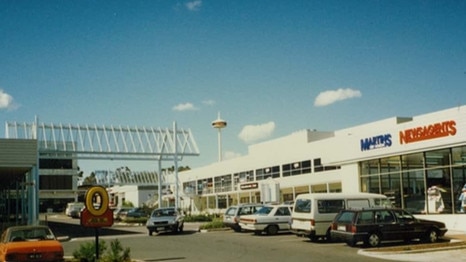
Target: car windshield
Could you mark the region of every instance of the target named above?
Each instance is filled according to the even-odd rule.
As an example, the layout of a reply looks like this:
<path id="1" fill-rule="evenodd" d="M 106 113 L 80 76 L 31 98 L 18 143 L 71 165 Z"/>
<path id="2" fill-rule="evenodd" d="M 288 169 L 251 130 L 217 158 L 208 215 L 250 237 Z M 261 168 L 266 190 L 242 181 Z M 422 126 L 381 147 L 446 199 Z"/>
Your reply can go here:
<path id="1" fill-rule="evenodd" d="M 11 242 L 26 241 L 35 240 L 39 240 L 54 239 L 54 235 L 51 232 L 51 231 L 45 228 L 30 228 L 26 229 L 20 229 L 12 231 L 10 235 L 9 241 Z"/>
<path id="2" fill-rule="evenodd" d="M 266 215 L 270 213 L 272 211 L 273 207 L 267 206 L 263 206 L 265 207 L 261 207 L 255 214 L 262 215 Z"/>
<path id="3" fill-rule="evenodd" d="M 229 215 L 234 216 L 237 209 L 236 207 L 231 207 L 226 211 L 226 215 Z"/>
<path id="4" fill-rule="evenodd" d="M 159 209 L 155 210 L 152 214 L 152 217 L 169 216 L 175 216 L 176 214 L 175 210 L 173 209 Z"/>

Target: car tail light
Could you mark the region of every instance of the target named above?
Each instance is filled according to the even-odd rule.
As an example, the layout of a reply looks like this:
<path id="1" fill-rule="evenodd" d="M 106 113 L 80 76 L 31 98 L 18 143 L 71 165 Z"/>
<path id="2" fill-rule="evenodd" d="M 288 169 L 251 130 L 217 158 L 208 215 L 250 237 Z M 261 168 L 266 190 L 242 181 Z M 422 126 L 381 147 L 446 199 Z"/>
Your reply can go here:
<path id="1" fill-rule="evenodd" d="M 351 227 L 351 233 L 356 233 L 357 231 L 357 227 L 353 225 L 349 226 Z"/>
<path id="2" fill-rule="evenodd" d="M 315 221 L 316 220 L 312 219 L 311 218 L 310 223 L 311 226 L 315 226 Z"/>

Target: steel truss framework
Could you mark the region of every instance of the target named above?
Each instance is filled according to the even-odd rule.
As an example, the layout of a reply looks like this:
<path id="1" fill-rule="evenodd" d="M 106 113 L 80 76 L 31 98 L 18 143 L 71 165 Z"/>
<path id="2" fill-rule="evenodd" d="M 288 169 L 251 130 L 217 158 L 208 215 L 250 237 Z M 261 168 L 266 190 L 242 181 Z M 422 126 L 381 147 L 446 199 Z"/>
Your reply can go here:
<path id="1" fill-rule="evenodd" d="M 175 122 L 173 129 L 165 128 L 117 126 L 77 125 L 65 124 L 26 123 L 6 122 L 6 137 L 13 139 L 37 139 L 39 143 L 38 153 L 41 158 L 56 158 L 73 156 L 82 159 L 137 160 L 180 160 L 185 156 L 199 156 L 199 150 L 190 130 L 177 129 Z"/>
<path id="2" fill-rule="evenodd" d="M 124 171 L 100 170 L 96 170 L 95 172 L 97 184 L 102 185 L 153 185 L 159 183 L 159 176 L 156 172 L 152 171 Z M 169 181 L 166 176 L 173 175 L 172 173 L 162 172 L 160 178 L 160 180 L 163 186 L 167 186 Z"/>
<path id="3" fill-rule="evenodd" d="M 175 207 L 179 207 L 179 198 L 178 161 L 182 160 L 184 156 L 199 156 L 199 149 L 190 130 L 178 129 L 175 121 L 172 129 L 120 126 L 75 125 L 51 124 L 39 123 L 37 118 L 33 123 L 25 123 L 7 122 L 5 134 L 7 139 L 36 139 L 38 143 L 37 155 L 39 159 L 49 158 L 54 159 L 62 158 L 67 159 L 86 159 L 127 160 L 147 160 L 158 161 L 159 169 L 157 173 L 162 174 L 161 161 L 174 161 Z M 39 166 L 34 166 L 32 172 L 28 173 L 26 181 L 31 188 L 27 190 L 28 198 L 28 223 L 38 223 L 38 194 Z M 161 203 L 162 187 L 162 179 L 157 179 L 159 203 Z"/>

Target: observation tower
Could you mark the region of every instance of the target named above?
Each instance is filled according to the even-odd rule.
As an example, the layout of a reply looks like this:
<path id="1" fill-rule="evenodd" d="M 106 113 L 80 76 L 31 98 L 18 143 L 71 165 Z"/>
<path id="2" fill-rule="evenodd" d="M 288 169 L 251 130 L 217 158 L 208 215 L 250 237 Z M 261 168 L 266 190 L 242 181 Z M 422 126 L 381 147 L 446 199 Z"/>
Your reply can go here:
<path id="1" fill-rule="evenodd" d="M 227 126 L 227 122 L 224 120 L 220 118 L 220 111 L 218 114 L 218 118 L 212 122 L 212 127 L 218 129 L 218 160 L 219 162 L 222 161 L 222 150 L 221 133 L 221 129 L 226 127 Z"/>

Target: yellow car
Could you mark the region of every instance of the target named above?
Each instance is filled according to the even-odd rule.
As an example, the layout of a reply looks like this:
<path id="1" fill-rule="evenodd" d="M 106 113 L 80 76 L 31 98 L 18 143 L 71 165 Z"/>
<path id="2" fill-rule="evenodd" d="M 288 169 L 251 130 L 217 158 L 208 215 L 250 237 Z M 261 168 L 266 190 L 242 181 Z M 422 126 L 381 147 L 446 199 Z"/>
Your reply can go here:
<path id="1" fill-rule="evenodd" d="M 8 228 L 2 233 L 0 241 L 0 261 L 27 261 L 60 262 L 64 261 L 64 252 L 62 244 L 58 241 L 48 226 L 42 226 L 13 226 Z"/>

